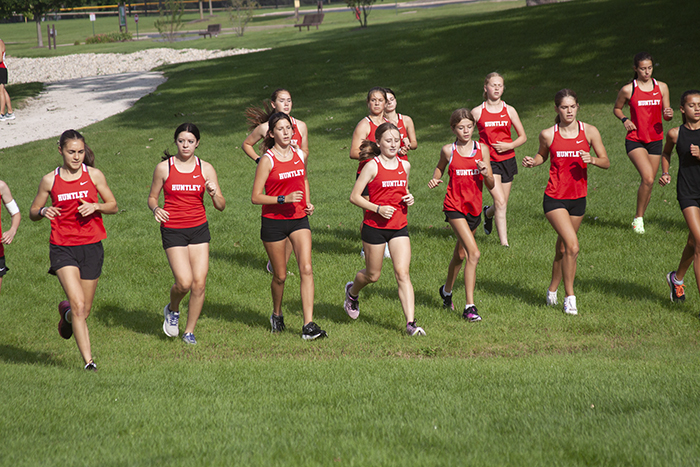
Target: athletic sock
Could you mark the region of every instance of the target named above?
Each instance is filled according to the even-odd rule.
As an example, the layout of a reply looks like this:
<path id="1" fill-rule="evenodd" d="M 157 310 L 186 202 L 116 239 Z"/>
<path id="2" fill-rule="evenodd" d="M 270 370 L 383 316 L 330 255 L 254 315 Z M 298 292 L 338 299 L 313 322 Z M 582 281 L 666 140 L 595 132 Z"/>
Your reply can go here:
<path id="1" fill-rule="evenodd" d="M 683 285 L 684 283 L 684 281 L 682 280 L 678 280 L 676 275 L 675 272 L 672 276 L 672 282 L 677 285 Z"/>

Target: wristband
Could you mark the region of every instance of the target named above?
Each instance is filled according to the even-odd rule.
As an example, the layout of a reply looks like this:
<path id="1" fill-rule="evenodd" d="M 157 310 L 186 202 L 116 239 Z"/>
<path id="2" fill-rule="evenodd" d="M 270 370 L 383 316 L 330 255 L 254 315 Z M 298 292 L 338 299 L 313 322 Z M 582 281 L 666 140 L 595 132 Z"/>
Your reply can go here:
<path id="1" fill-rule="evenodd" d="M 256 159 L 255 158 L 255 163 L 258 164 L 259 164 L 259 163 L 261 159 L 261 157 L 260 157 Z"/>
<path id="2" fill-rule="evenodd" d="M 18 213 L 20 212 L 16 202 L 14 199 L 7 203 L 5 205 L 6 209 L 7 209 L 11 216 L 13 216 Z"/>
<path id="3" fill-rule="evenodd" d="M 627 117 L 623 117 L 621 120 L 622 123 L 624 124 L 628 119 Z"/>
<path id="4" fill-rule="evenodd" d="M 45 217 L 45 213 L 48 208 L 47 207 L 43 207 L 39 209 L 39 214 L 41 217 Z"/>
<path id="5" fill-rule="evenodd" d="M 279 195 L 277 198 L 277 203 L 280 204 L 284 204 L 285 200 L 285 196 L 283 195 Z"/>
<path id="6" fill-rule="evenodd" d="M 670 175 L 669 176 L 671 175 L 667 172 L 663 172 L 662 175 L 662 176 L 666 175 Z"/>
<path id="7" fill-rule="evenodd" d="M 156 215 L 155 214 L 155 210 L 160 206 L 156 205 L 152 210 L 152 214 Z"/>
<path id="8" fill-rule="evenodd" d="M 376 213 L 379 214 L 379 209 L 381 208 L 381 204 L 380 206 L 379 204 L 376 210 Z"/>

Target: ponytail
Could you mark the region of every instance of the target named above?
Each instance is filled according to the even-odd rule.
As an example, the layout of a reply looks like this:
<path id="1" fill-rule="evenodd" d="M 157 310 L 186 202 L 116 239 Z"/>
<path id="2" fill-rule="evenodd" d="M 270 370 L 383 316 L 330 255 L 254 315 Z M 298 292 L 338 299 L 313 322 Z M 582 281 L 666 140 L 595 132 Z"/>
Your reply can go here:
<path id="1" fill-rule="evenodd" d="M 263 101 L 262 107 L 250 107 L 246 108 L 245 113 L 246 120 L 248 127 L 249 131 L 251 131 L 258 127 L 261 124 L 267 122 L 272 114 L 275 113 L 275 109 L 272 107 L 271 102 L 266 100 L 267 101 Z"/>
<path id="2" fill-rule="evenodd" d="M 67 141 L 76 139 L 82 141 L 84 145 L 85 152 L 84 159 L 83 163 L 90 167 L 94 167 L 95 161 L 95 157 L 94 153 L 85 142 L 84 137 L 76 130 L 71 129 L 63 132 L 59 140 L 59 148 L 63 149 Z"/>
<path id="3" fill-rule="evenodd" d="M 275 142 L 273 134 L 273 131 L 276 125 L 280 120 L 284 119 L 288 121 L 291 126 L 293 124 L 289 115 L 283 112 L 275 112 L 269 117 L 268 124 L 268 130 L 261 144 L 261 154 L 263 154 L 274 146 Z"/>
<path id="4" fill-rule="evenodd" d="M 192 123 L 187 122 L 178 126 L 175 131 L 173 140 L 176 142 L 178 137 L 180 133 L 184 132 L 188 132 L 195 136 L 197 143 L 200 141 L 200 133 L 198 127 Z M 169 153 L 169 152 L 166 148 L 163 152 L 165 154 L 160 158 L 164 161 L 175 155 Z"/>
<path id="5" fill-rule="evenodd" d="M 359 161 L 365 161 L 372 158 L 380 155 L 381 153 L 380 149 L 377 143 L 369 140 L 365 140 L 360 144 L 359 155 Z"/>
<path id="6" fill-rule="evenodd" d="M 633 60 L 634 68 L 638 68 L 641 61 L 649 60 L 653 63 L 653 59 L 651 55 L 647 52 L 641 52 L 635 55 Z M 635 69 L 634 75 L 631 81 L 630 82 L 637 79 L 638 77 L 636 70 Z"/>
<path id="7" fill-rule="evenodd" d="M 564 98 L 568 97 L 572 97 L 575 101 L 578 106 L 578 99 L 576 94 L 572 89 L 564 88 L 555 94 L 555 98 L 554 101 L 557 108 L 561 104 Z M 561 120 L 558 114 L 555 118 L 555 124 L 559 124 Z"/>

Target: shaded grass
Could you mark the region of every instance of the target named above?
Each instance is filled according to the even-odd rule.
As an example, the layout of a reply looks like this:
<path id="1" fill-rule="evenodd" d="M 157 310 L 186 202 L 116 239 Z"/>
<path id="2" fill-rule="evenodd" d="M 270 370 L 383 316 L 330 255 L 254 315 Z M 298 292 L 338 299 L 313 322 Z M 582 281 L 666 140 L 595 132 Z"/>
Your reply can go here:
<path id="1" fill-rule="evenodd" d="M 28 83 L 9 85 L 6 86 L 7 91 L 10 96 L 12 102 L 13 108 L 17 108 L 20 109 L 24 107 L 24 102 L 28 99 L 38 96 L 44 89 L 44 83 L 33 82 L 32 83 Z"/>

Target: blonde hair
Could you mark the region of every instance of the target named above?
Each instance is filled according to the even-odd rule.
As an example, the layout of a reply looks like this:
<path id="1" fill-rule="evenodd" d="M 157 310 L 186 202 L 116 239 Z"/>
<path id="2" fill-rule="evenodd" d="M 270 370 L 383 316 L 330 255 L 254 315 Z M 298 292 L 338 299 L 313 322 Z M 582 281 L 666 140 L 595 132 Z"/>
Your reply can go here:
<path id="1" fill-rule="evenodd" d="M 495 77 L 499 77 L 504 81 L 503 77 L 497 72 L 490 72 L 486 77 L 484 81 L 484 86 L 488 85 L 489 81 L 493 78 Z M 484 89 L 483 96 L 483 101 L 487 100 L 487 94 L 485 90 Z M 505 90 L 505 85 L 504 83 L 503 90 L 504 92 Z"/>

